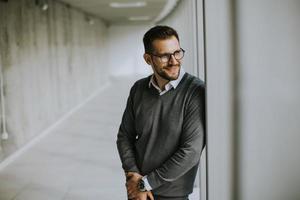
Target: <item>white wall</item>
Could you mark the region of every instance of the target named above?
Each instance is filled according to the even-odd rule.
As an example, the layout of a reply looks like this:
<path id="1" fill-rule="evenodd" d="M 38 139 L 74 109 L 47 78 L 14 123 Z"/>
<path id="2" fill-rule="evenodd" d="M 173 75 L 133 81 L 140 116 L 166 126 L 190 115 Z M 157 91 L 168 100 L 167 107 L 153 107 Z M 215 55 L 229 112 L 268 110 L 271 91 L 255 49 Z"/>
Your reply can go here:
<path id="1" fill-rule="evenodd" d="M 9 139 L 1 141 L 0 161 L 13 153 L 54 123 L 63 115 L 82 102 L 90 95 L 108 81 L 107 54 L 107 46 L 106 42 L 107 34 L 107 26 L 100 20 L 94 18 L 94 25 L 89 25 L 85 14 L 56 1 L 48 1 L 49 9 L 45 11 L 35 4 L 34 0 L 10 0 L 6 2 L 0 1 L 0 64 L 3 75 L 4 87 L 4 94 L 6 113 L 6 122 Z"/>
<path id="2" fill-rule="evenodd" d="M 232 49 L 233 48 L 231 10 L 230 0 L 209 0 L 205 2 L 205 20 L 206 64 L 207 112 L 207 151 L 208 161 L 207 166 L 208 186 L 208 200 L 233 200 L 232 190 L 232 173 L 234 169 L 232 164 L 233 154 L 232 144 L 233 144 L 232 126 L 233 120 L 233 99 L 232 101 L 233 94 L 232 90 L 233 80 L 233 65 L 234 63 L 232 58 L 234 53 Z"/>
<path id="3" fill-rule="evenodd" d="M 108 61 L 109 59 L 109 72 L 110 76 L 132 76 L 143 77 L 151 74 L 152 72 L 151 66 L 146 64 L 143 58 L 144 51 L 143 42 L 143 36 L 148 29 L 153 26 L 149 25 L 111 25 L 108 30 L 109 40 Z"/>
<path id="4" fill-rule="evenodd" d="M 159 22 L 159 24 L 166 25 L 173 27 L 177 31 L 179 35 L 181 47 L 187 51 L 183 60 L 183 66 L 187 72 L 200 77 L 204 81 L 204 76 L 203 55 L 202 57 L 203 51 L 202 47 L 197 49 L 197 33 L 196 4 L 196 0 L 181 0 L 169 16 Z M 199 58 L 200 62 L 198 64 L 197 60 Z M 200 35 L 200 41 L 202 38 Z M 201 13 L 198 14 L 201 16 Z"/>
<path id="5" fill-rule="evenodd" d="M 251 1 L 241 0 L 237 5 L 237 25 L 239 57 L 239 73 L 240 79 L 239 98 L 241 102 L 240 115 L 241 120 L 240 129 L 241 136 L 239 141 L 240 157 L 240 187 L 241 193 L 240 198 L 244 200 L 280 200 L 284 199 L 291 200 L 300 199 L 300 122 L 300 1 L 289 0 L 285 1 L 277 0 L 255 0 Z"/>
<path id="6" fill-rule="evenodd" d="M 208 162 L 208 200 L 296 200 L 300 199 L 300 148 L 299 144 L 300 138 L 300 91 L 300 53 L 300 1 L 262 0 L 247 1 L 213 0 L 205 1 L 207 70 Z"/>

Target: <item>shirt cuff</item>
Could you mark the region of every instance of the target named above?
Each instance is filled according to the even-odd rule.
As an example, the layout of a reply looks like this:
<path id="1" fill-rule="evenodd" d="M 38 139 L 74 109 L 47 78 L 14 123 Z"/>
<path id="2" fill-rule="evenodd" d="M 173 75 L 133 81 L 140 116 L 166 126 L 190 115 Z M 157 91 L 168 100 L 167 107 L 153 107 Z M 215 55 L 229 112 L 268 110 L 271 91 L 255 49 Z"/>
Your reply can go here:
<path id="1" fill-rule="evenodd" d="M 142 179 L 144 182 L 145 188 L 147 191 L 151 191 L 152 189 L 152 188 L 149 183 L 147 177 L 148 176 L 144 176 Z"/>

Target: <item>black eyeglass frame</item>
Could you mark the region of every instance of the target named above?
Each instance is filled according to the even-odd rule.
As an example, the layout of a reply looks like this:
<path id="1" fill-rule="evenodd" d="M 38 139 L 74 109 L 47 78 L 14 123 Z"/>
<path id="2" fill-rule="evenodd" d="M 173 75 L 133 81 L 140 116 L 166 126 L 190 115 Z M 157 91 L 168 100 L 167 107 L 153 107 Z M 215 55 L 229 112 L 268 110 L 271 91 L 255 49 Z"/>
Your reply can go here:
<path id="1" fill-rule="evenodd" d="M 177 61 L 182 59 L 184 57 L 185 51 L 184 49 L 180 48 L 180 50 L 176 51 L 174 53 L 166 54 L 159 55 L 150 53 L 147 53 L 152 56 L 158 57 L 162 63 L 166 63 L 170 61 L 171 56 L 173 55 L 174 57 Z M 177 53 L 178 53 L 178 51 L 182 51 L 183 53 L 181 58 L 179 59 L 176 58 L 175 53 Z M 165 62 L 162 61 L 162 57 L 164 56 L 168 56 L 168 60 Z"/>

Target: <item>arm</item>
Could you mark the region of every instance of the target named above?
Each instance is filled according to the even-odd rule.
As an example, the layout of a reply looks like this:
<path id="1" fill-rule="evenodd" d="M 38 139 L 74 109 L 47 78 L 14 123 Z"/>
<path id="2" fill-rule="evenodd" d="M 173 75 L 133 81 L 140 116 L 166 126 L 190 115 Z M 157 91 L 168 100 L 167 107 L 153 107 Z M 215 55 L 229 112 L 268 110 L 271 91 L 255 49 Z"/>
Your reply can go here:
<path id="1" fill-rule="evenodd" d="M 143 177 L 139 174 L 134 172 L 128 172 L 126 175 L 127 178 L 125 179 L 127 180 L 126 183 L 128 198 L 135 200 L 154 200 L 153 196 L 151 191 L 143 191 L 145 192 L 140 191 L 138 184 Z"/>
<path id="2" fill-rule="evenodd" d="M 138 189 L 138 182 L 142 177 L 136 164 L 134 144 L 136 139 L 135 122 L 134 114 L 133 109 L 133 100 L 135 85 L 130 89 L 130 94 L 128 98 L 127 103 L 122 119 L 117 138 L 117 145 L 122 164 L 122 168 L 124 169 L 126 177 L 126 182 L 127 194 L 130 199 L 137 200 L 147 200 L 147 197 L 152 200 L 154 200 L 152 193 L 150 191 L 144 192 L 140 192 Z"/>
<path id="3" fill-rule="evenodd" d="M 135 88 L 135 84 L 130 90 L 130 94 L 128 98 L 127 103 L 122 119 L 117 138 L 117 145 L 122 164 L 122 168 L 124 169 L 126 178 L 126 182 L 127 194 L 130 199 L 137 200 L 148 200 L 146 199 L 154 200 L 153 196 L 151 191 L 143 192 L 138 191 L 138 182 L 143 177 L 139 174 L 139 170 L 136 164 L 134 146 L 136 134 L 135 129 L 135 121 L 133 109 L 133 97 Z"/>
<path id="4" fill-rule="evenodd" d="M 183 127 L 181 138 L 180 145 L 177 151 L 165 162 L 158 168 L 149 173 L 147 176 L 150 186 L 154 189 L 167 182 L 171 182 L 177 179 L 183 175 L 189 170 L 193 167 L 199 162 L 201 153 L 204 146 L 204 141 L 205 137 L 204 133 L 205 115 L 205 91 L 203 86 L 194 90 L 185 110 L 184 118 Z"/>
<path id="5" fill-rule="evenodd" d="M 136 135 L 135 128 L 135 121 L 133 109 L 133 97 L 135 88 L 135 84 L 130 90 L 130 94 L 128 98 L 127 103 L 125 110 L 123 114 L 122 120 L 117 137 L 117 146 L 119 154 L 122 164 L 122 168 L 123 168 L 125 172 L 135 172 L 139 173 L 139 170 L 136 164 L 135 155 L 134 144 Z"/>

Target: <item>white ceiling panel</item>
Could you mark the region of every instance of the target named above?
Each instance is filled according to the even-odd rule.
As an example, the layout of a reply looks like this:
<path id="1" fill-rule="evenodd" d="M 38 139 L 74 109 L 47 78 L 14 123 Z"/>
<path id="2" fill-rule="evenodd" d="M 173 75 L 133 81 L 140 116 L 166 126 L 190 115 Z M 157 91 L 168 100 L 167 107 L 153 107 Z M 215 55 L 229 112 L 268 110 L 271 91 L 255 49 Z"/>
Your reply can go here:
<path id="1" fill-rule="evenodd" d="M 92 15 L 102 18 L 106 22 L 110 24 L 124 24 L 149 23 L 156 19 L 158 15 L 162 12 L 169 0 L 147 0 L 143 1 L 125 0 L 116 0 L 118 1 L 110 0 L 60 0 L 60 1 L 70 5 Z M 116 8 L 111 7 L 109 3 L 114 3 L 128 3 L 145 2 L 146 5 L 143 7 Z M 134 21 L 130 20 L 131 17 Z M 174 2 L 176 0 L 170 0 Z"/>

